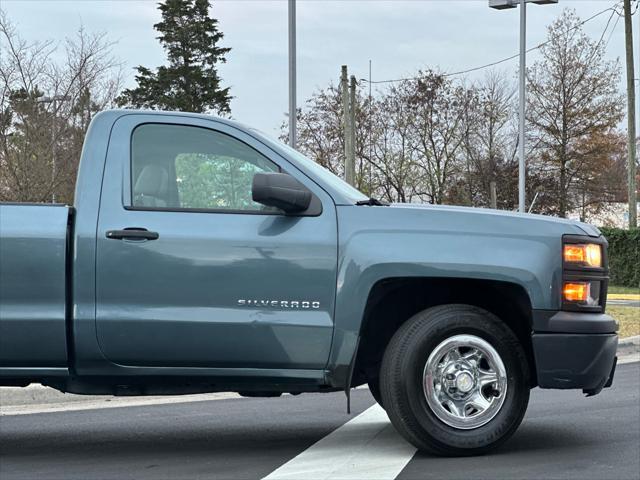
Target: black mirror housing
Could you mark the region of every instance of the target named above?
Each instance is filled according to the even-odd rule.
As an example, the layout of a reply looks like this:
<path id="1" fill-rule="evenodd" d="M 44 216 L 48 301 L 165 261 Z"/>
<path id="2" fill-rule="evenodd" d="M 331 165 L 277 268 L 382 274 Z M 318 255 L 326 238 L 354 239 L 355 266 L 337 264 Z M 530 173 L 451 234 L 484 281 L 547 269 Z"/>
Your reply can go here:
<path id="1" fill-rule="evenodd" d="M 287 213 L 300 213 L 306 211 L 309 207 L 311 203 L 313 195 L 308 189 L 292 176 L 284 173 L 258 173 L 254 175 L 252 185 L 252 197 L 253 201 L 264 205 L 278 208 Z"/>

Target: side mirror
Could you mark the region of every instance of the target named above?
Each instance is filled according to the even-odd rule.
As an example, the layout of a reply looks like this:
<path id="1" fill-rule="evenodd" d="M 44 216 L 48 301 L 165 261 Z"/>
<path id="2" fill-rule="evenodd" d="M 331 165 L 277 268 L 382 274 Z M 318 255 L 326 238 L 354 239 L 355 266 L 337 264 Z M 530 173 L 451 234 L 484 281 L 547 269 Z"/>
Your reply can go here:
<path id="1" fill-rule="evenodd" d="M 303 185 L 293 177 L 287 174 L 279 173 L 258 173 L 254 175 L 252 185 L 252 197 L 253 201 L 264 205 L 278 208 L 287 213 L 299 213 L 308 209 L 312 198 L 312 193 Z"/>

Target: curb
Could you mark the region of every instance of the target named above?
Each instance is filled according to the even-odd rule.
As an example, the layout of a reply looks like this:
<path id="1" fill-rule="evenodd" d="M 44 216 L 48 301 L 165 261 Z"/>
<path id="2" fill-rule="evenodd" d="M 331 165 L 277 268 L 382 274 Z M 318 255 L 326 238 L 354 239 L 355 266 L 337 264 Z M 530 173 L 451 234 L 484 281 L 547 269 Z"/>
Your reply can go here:
<path id="1" fill-rule="evenodd" d="M 122 407 L 131 407 L 187 403 L 244 398 L 237 394 L 225 392 L 157 397 L 150 396 L 138 397 L 107 397 L 103 396 L 93 397 L 81 396 L 70 394 L 62 394 L 48 387 L 41 387 L 45 403 L 35 403 L 27 399 L 14 396 L 12 403 L 5 403 L 0 406 L 0 417 L 8 415 L 20 415 L 38 413 L 43 413 L 100 409 L 108 409 Z M 30 385 L 27 389 L 32 388 Z"/>
<path id="2" fill-rule="evenodd" d="M 622 300 L 639 301 L 640 299 L 640 294 L 608 294 L 607 296 L 607 300 Z"/>
<path id="3" fill-rule="evenodd" d="M 635 354 L 640 353 L 640 335 L 629 337 L 620 340 L 618 346 L 618 356 L 621 357 Z"/>

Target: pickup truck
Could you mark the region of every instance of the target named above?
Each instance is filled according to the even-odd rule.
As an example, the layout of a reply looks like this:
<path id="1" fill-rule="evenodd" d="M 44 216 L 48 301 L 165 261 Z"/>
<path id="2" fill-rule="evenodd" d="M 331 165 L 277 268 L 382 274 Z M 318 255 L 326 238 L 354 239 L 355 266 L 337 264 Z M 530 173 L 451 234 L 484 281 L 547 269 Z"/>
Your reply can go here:
<path id="1" fill-rule="evenodd" d="M 195 114 L 114 110 L 97 114 L 88 130 L 79 167 L 74 205 L 1 204 L 0 209 L 0 385 L 13 387 L 37 383 L 75 394 L 152 395 L 230 391 L 252 396 L 344 391 L 366 384 L 401 435 L 419 449 L 442 455 L 470 455 L 483 453 L 507 440 L 523 420 L 531 388 L 579 389 L 592 396 L 611 384 L 616 363 L 617 323 L 604 312 L 608 281 L 607 242 L 595 227 L 569 220 L 485 209 L 385 203 L 369 198 L 296 151 L 252 129 L 224 119 Z"/>

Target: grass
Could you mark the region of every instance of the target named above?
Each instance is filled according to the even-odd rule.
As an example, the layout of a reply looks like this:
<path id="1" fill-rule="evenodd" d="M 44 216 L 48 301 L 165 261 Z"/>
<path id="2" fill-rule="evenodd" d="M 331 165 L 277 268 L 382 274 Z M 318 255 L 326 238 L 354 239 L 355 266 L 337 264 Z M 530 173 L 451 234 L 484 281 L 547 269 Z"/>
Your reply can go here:
<path id="1" fill-rule="evenodd" d="M 608 293 L 611 294 L 626 294 L 624 295 L 633 294 L 640 295 L 640 288 L 626 287 L 621 286 L 609 285 L 608 289 Z"/>
<path id="2" fill-rule="evenodd" d="M 610 315 L 617 320 L 620 325 L 619 336 L 621 338 L 640 335 L 640 308 L 615 305 L 607 305 L 606 313 Z"/>

